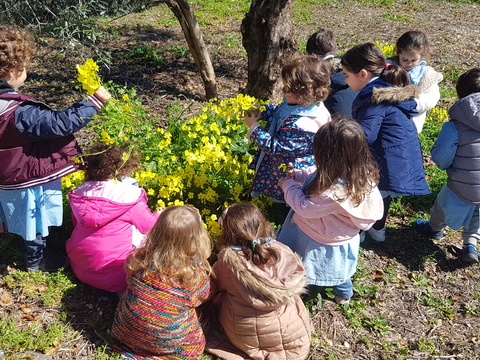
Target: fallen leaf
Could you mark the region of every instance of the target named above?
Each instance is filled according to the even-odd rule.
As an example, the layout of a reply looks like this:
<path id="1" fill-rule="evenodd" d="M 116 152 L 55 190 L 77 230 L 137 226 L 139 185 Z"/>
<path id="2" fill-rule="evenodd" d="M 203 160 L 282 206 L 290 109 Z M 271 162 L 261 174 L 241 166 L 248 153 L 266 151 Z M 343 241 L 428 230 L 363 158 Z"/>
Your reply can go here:
<path id="1" fill-rule="evenodd" d="M 29 305 L 23 304 L 21 306 L 21 310 L 25 313 L 29 313 L 33 310 Z"/>
<path id="2" fill-rule="evenodd" d="M 13 298 L 9 290 L 4 289 L 0 296 L 0 305 L 2 306 L 6 306 L 12 302 L 13 300 Z"/>

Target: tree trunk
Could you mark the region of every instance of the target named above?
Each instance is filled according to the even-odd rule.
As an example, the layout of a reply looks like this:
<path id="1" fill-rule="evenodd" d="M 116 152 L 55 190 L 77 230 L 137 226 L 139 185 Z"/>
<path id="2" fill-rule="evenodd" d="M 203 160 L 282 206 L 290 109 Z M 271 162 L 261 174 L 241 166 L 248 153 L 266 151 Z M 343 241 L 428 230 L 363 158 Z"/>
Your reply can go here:
<path id="1" fill-rule="evenodd" d="M 164 1 L 174 14 L 180 23 L 190 51 L 194 59 L 203 81 L 204 82 L 206 97 L 208 99 L 216 98 L 218 96 L 217 91 L 215 75 L 214 70 L 197 21 L 187 1 L 181 0 L 164 0 Z"/>
<path id="2" fill-rule="evenodd" d="M 297 46 L 294 37 L 292 18 L 294 0 L 252 0 L 250 10 L 242 22 L 241 28 L 243 45 L 246 50 L 248 58 L 248 82 L 244 92 L 259 99 L 277 101 L 283 97 L 281 75 L 281 69 L 284 61 L 297 51 Z"/>

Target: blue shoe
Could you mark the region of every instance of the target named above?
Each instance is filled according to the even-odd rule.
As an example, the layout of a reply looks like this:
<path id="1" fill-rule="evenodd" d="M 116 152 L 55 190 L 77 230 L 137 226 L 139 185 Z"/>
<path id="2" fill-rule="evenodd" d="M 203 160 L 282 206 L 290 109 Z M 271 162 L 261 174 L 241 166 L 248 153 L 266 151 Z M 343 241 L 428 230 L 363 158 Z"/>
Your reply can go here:
<path id="1" fill-rule="evenodd" d="M 462 250 L 461 262 L 472 263 L 477 263 L 479 262 L 478 251 L 475 246 L 471 245 L 466 245 Z"/>
<path id="2" fill-rule="evenodd" d="M 433 238 L 437 240 L 440 240 L 443 236 L 443 230 L 438 231 L 434 231 L 427 220 L 416 219 L 414 223 L 413 222 L 413 227 L 420 233 L 426 235 L 431 238 Z"/>

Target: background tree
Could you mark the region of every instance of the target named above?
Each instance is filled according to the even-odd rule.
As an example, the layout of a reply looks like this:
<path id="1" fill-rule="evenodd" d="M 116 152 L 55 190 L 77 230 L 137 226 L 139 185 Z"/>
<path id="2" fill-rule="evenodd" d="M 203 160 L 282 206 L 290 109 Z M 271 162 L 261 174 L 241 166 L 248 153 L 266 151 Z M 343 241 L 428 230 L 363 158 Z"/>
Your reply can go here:
<path id="1" fill-rule="evenodd" d="M 242 41 L 243 45 L 246 50 L 248 59 L 248 81 L 244 92 L 259 99 L 277 101 L 282 98 L 281 68 L 284 60 L 296 52 L 297 46 L 294 37 L 292 17 L 294 0 L 252 0 L 252 4 L 241 25 Z"/>
<path id="2" fill-rule="evenodd" d="M 206 96 L 208 100 L 218 96 L 217 92 L 215 75 L 212 63 L 201 33 L 198 23 L 187 1 L 181 0 L 164 0 L 164 1 L 174 14 L 178 20 L 181 26 L 189 48 L 194 59 L 201 76 L 204 83 Z"/>

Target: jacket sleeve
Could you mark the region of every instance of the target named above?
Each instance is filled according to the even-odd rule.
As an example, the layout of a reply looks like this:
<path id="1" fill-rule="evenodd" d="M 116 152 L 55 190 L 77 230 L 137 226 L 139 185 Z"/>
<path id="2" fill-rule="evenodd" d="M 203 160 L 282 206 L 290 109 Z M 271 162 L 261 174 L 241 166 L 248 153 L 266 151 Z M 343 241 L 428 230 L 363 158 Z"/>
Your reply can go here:
<path id="1" fill-rule="evenodd" d="M 358 111 L 356 116 L 356 120 L 360 123 L 365 133 L 367 140 L 368 144 L 371 145 L 376 141 L 382 124 L 385 117 L 386 106 L 380 104 L 378 105 L 369 104 L 368 106 L 362 106 Z"/>
<path id="2" fill-rule="evenodd" d="M 433 160 L 437 165 L 440 169 L 444 170 L 448 168 L 452 163 L 456 153 L 458 145 L 458 131 L 454 123 L 450 122 L 444 123 L 436 141 L 431 150 L 431 155 Z"/>
<path id="3" fill-rule="evenodd" d="M 300 185 L 291 179 L 287 179 L 284 183 L 282 187 L 287 204 L 300 216 L 306 218 L 319 218 L 331 214 L 335 214 L 340 212 L 341 208 L 334 200 L 326 196 L 318 197 L 309 197 L 305 195 Z"/>
<path id="4" fill-rule="evenodd" d="M 295 124 L 300 117 L 296 115 L 292 115 L 285 118 L 280 128 L 272 135 L 260 127 L 256 127 L 250 134 L 250 138 L 257 146 L 260 151 L 263 151 L 268 154 L 283 154 L 287 153 L 290 154 L 294 151 L 304 152 L 308 147 L 310 143 L 313 139 L 314 133 L 310 133 L 300 128 Z"/>
<path id="5" fill-rule="evenodd" d="M 26 138 L 31 141 L 36 141 L 50 139 L 69 135 L 79 130 L 88 124 L 99 109 L 99 101 L 92 97 L 91 100 L 83 100 L 76 103 L 64 111 L 55 111 L 43 106 L 27 104 L 19 107 L 15 113 L 15 124 L 19 132 Z"/>
<path id="6" fill-rule="evenodd" d="M 161 213 L 155 213 L 151 212 L 149 208 L 147 203 L 147 199 L 145 194 L 143 191 L 143 199 L 133 206 L 130 212 L 132 215 L 132 223 L 142 234 L 146 234 L 154 225 Z"/>
<path id="7" fill-rule="evenodd" d="M 416 108 L 419 114 L 423 113 L 430 110 L 435 107 L 438 102 L 440 98 L 440 91 L 438 83 L 435 83 L 426 90 L 425 92 L 420 94 L 418 98 L 415 99 L 417 106 Z"/>

